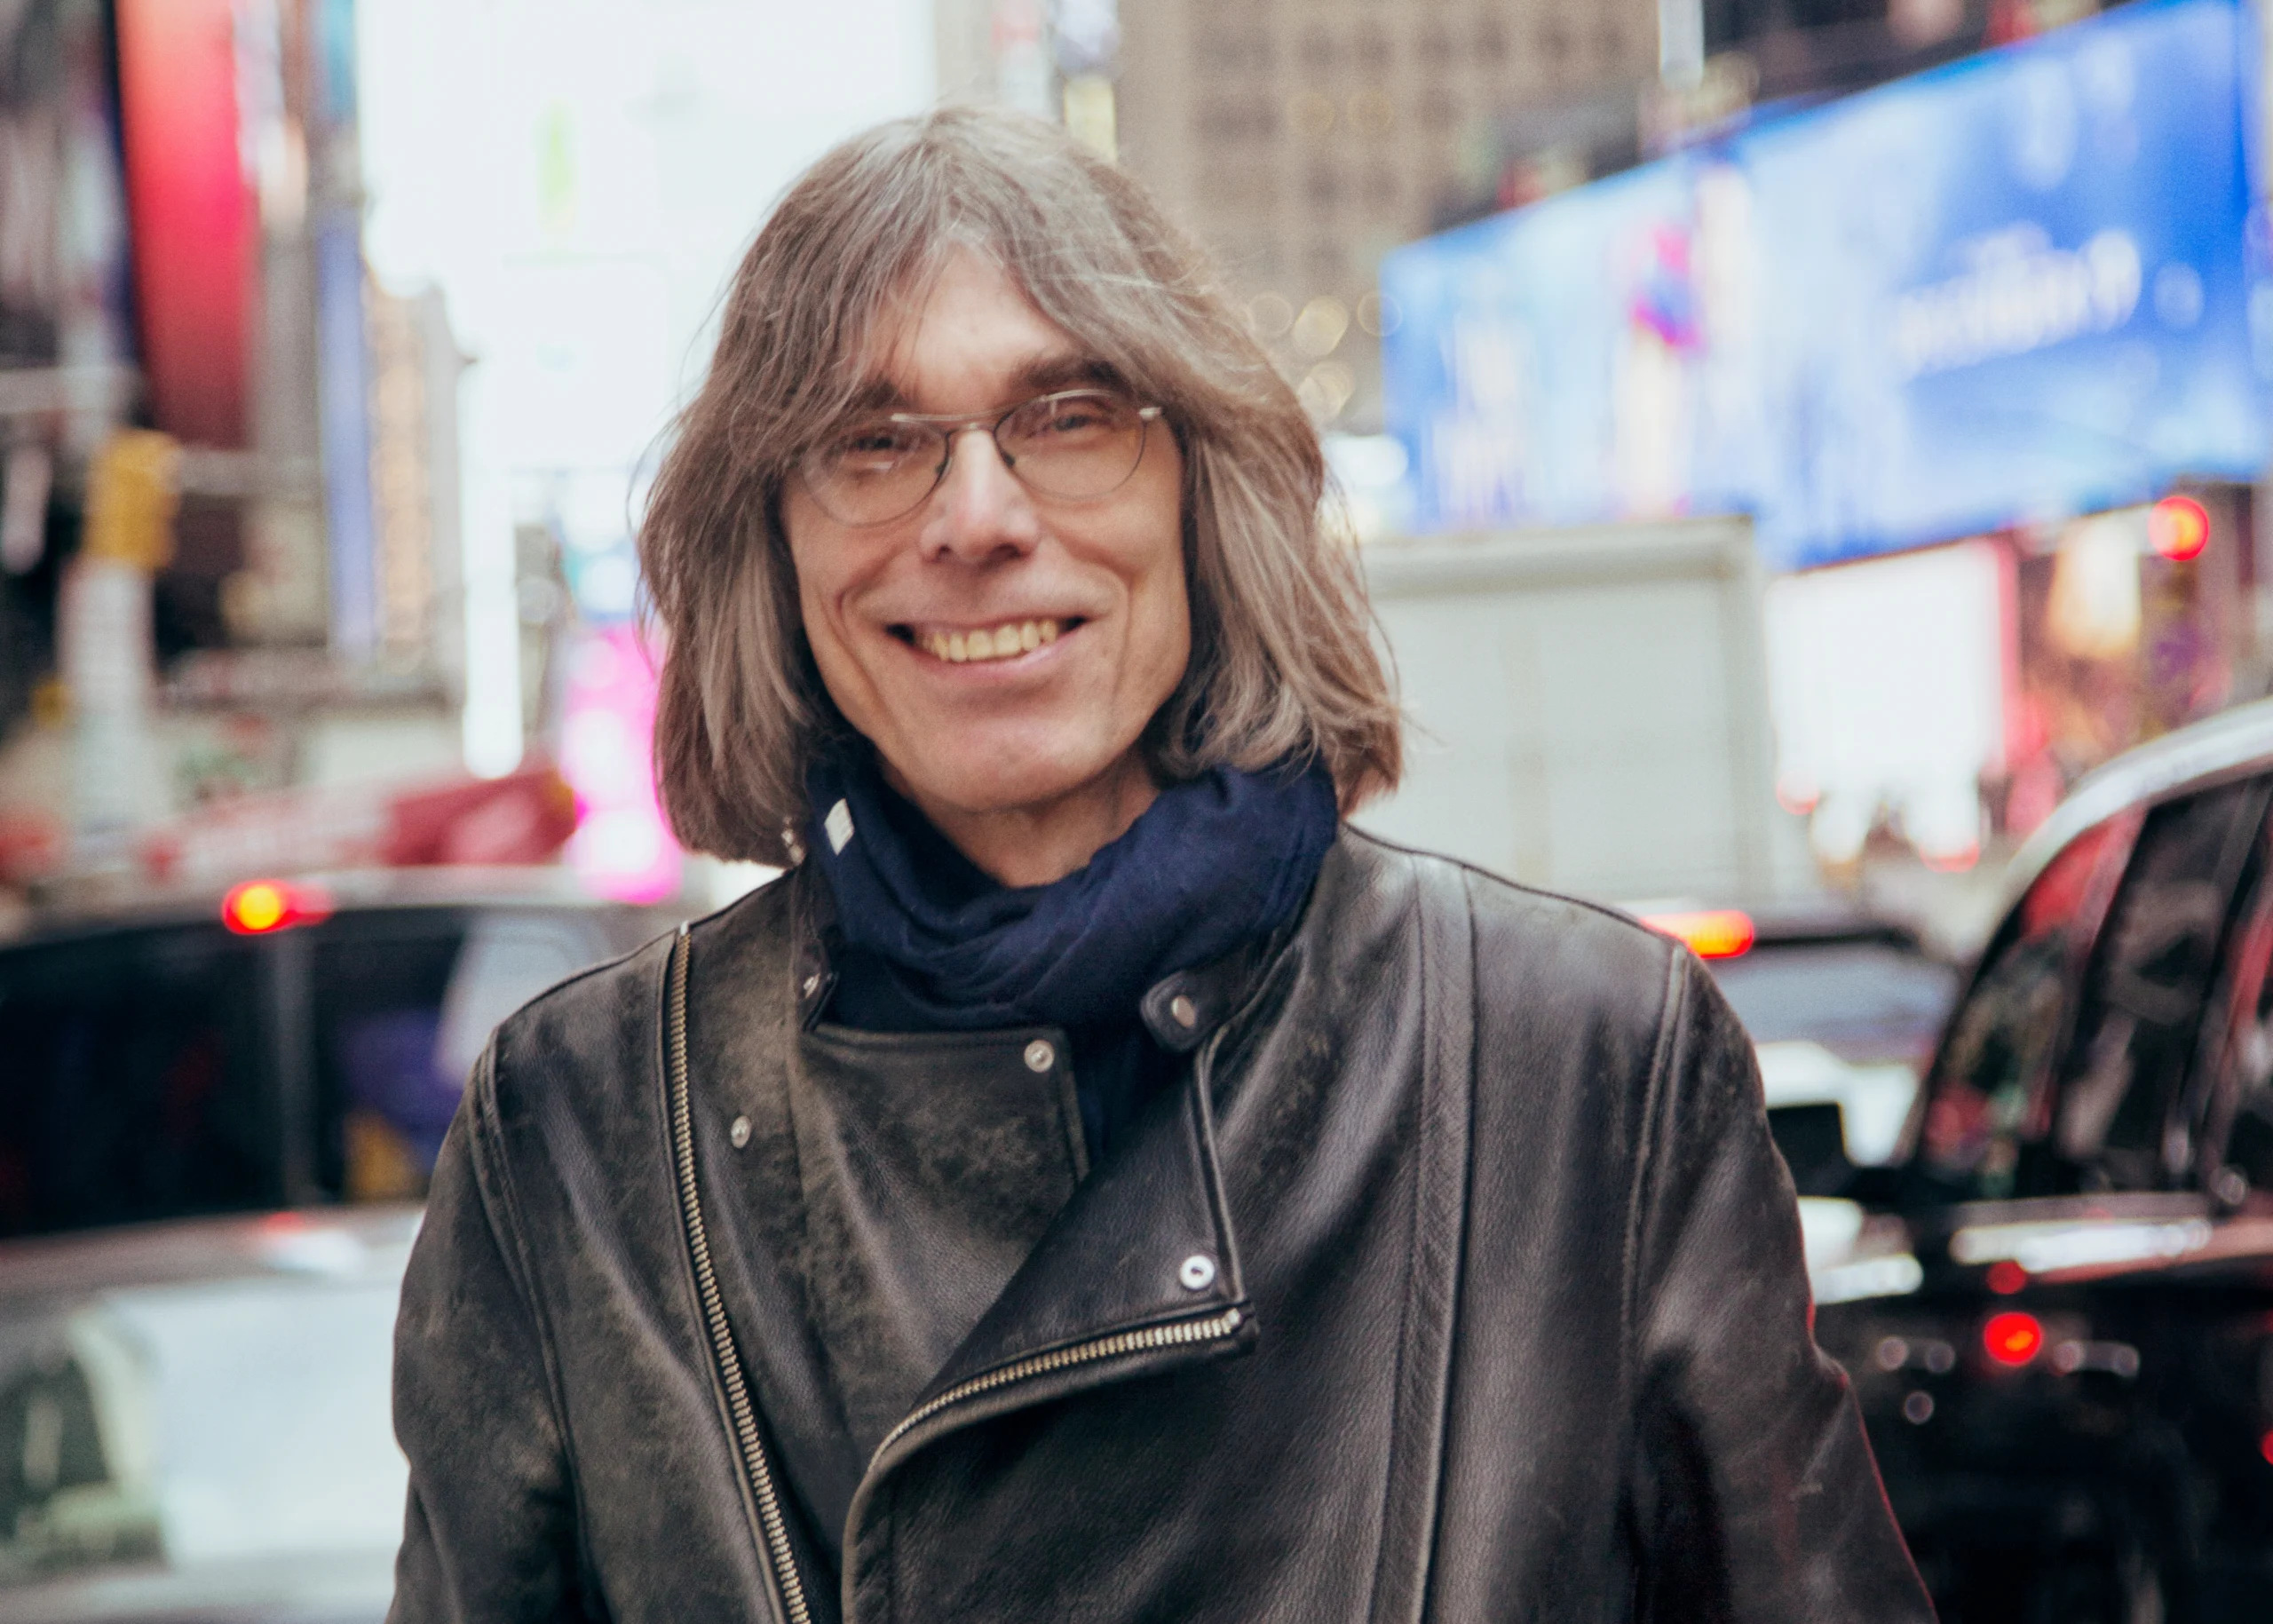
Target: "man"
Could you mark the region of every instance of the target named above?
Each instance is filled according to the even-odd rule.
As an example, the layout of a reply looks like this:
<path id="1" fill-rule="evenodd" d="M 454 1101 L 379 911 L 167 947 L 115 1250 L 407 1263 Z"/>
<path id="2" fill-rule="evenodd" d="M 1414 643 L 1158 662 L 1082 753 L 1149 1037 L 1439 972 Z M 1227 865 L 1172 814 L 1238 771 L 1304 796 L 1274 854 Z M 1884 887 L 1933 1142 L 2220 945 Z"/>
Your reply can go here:
<path id="1" fill-rule="evenodd" d="M 724 914 L 540 998 L 495 1034 L 444 1150 L 400 1311 L 396 1422 L 413 1470 L 395 1618 L 858 1620 L 1913 1620 L 1928 1617 L 1841 1375 L 1813 1346 L 1792 1191 L 1768 1137 L 1748 1042 L 1688 954 L 1612 916 L 1356 835 L 1339 815 L 1397 779 L 1398 724 L 1348 556 L 1319 521 L 1323 469 L 1313 430 L 1180 240 L 1129 179 L 1029 120 L 947 111 L 852 140 L 795 186 L 752 247 L 728 300 L 717 358 L 658 481 L 641 546 L 667 646 L 656 749 L 670 815 L 690 845 L 794 868 Z"/>

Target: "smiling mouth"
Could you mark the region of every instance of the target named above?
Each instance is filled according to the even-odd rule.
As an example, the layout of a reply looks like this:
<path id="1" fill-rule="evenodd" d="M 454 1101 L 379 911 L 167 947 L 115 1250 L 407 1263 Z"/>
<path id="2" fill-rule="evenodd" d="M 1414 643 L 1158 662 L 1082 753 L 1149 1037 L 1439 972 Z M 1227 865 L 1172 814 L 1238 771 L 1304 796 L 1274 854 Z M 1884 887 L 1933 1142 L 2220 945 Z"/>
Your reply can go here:
<path id="1" fill-rule="evenodd" d="M 1015 658 L 1056 641 L 1062 633 L 1081 625 L 1081 620 L 1052 618 L 1006 622 L 991 630 L 945 630 L 901 626 L 892 629 L 904 641 L 949 664 L 979 662 Z"/>

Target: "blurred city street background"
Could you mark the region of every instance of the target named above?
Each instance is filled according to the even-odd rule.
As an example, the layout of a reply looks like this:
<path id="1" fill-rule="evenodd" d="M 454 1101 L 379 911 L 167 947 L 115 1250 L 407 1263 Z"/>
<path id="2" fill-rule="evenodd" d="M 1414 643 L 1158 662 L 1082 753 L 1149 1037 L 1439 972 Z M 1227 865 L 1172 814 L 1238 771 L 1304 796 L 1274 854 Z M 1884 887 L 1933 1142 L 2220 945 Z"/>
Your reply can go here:
<path id="1" fill-rule="evenodd" d="M 1325 432 L 1419 732 L 1413 782 L 1375 824 L 1526 880 L 1607 899 L 1762 898 L 1827 884 L 1900 915 L 1960 955 L 1986 931 L 1998 864 L 2079 775 L 2126 747 L 2265 689 L 2253 485 L 2266 460 L 2272 317 L 2258 187 L 2259 44 L 2248 7 L 1881 0 L 1200 7 L 1081 0 L 873 0 L 820 12 L 753 3 L 348 5 L 334 0 L 12 0 L 0 13 L 0 435 L 6 535 L 0 612 L 0 911 L 20 924 L 45 907 L 383 860 L 400 797 L 490 782 L 426 843 L 424 860 L 554 858 L 603 896 L 723 898 L 752 881 L 675 850 L 648 788 L 633 527 L 661 437 L 701 371 L 724 281 L 778 189 L 837 136 L 945 98 L 990 99 L 1057 118 L 1146 180 L 1204 244 Z"/>
<path id="2" fill-rule="evenodd" d="M 1636 913 L 1707 957 L 1758 1041 L 1771 1105 L 1828 1106 L 1839 1176 L 1939 1151 L 1917 1090 L 1973 960 L 2038 938 L 2049 903 L 1995 935 L 2016 885 L 2108 901 L 2046 855 L 2071 788 L 2110 761 L 2273 693 L 2273 294 L 2263 7 L 2237 0 L 0 0 L 0 1237 L 50 1236 L 0 1251 L 0 1617 L 121 1617 L 172 1603 L 152 1566 L 267 1573 L 249 1592 L 348 1619 L 383 1596 L 402 1471 L 385 1430 L 384 1324 L 433 1150 L 489 1026 L 527 995 L 768 877 L 677 849 L 659 811 L 648 756 L 654 686 L 632 536 L 671 416 L 701 378 L 727 279 L 780 188 L 843 135 L 948 99 L 995 102 L 1052 119 L 1147 183 L 1198 241 L 1319 428 L 1413 725 L 1406 785 L 1358 820 L 1391 836 Z M 1928 1564 L 1951 1618 L 2176 1618 L 2175 1546 L 2062 1500 L 2035 1551 L 2103 1546 L 2106 1582 L 2016 1580 L 2010 1608 Z M 1913 1293 L 1944 1254 L 1874 1241 L 1862 1186 L 1812 1182 L 1789 1135 L 1825 1304 Z M 1855 1333 L 1917 1437 L 1964 1333 Z M 148 1406 L 190 1402 L 211 1469 L 184 1488 L 115 1397 L 139 1359 Z M 2236 1213 L 2261 1176 L 2239 1153 L 2140 1184 Z M 2273 1341 L 2235 1435 L 2273 1527 Z M 2137 1380 L 2135 1344 L 2038 1330 L 2063 1378 Z M 1967 1200 L 2030 1194 L 1976 1145 Z M 333 1426 L 333 1466 L 276 1464 Z M 1896 1498 L 1914 1535 L 1952 1503 Z M 2118 1161 L 2060 1194 L 2126 1187 Z"/>

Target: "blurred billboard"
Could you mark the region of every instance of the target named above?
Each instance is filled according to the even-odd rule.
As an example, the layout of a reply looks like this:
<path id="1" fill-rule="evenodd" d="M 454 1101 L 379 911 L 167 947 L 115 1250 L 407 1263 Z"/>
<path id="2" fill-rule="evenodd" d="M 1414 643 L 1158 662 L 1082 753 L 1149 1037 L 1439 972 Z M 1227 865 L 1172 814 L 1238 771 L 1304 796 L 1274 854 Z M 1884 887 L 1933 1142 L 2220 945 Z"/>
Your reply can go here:
<path id="1" fill-rule="evenodd" d="M 1385 342 L 1390 424 L 1413 461 L 1416 529 L 1572 524 L 1683 513 L 1751 513 L 1767 565 L 1778 571 L 1902 550 L 2030 519 L 2089 511 L 2150 497 L 2181 477 L 2254 477 L 2273 432 L 2273 298 L 2262 216 L 2252 208 L 2258 40 L 2248 9 L 2232 0 L 2144 0 L 2106 16 L 1809 111 L 1766 119 L 1718 143 L 1398 250 L 1382 277 L 1404 321 Z"/>

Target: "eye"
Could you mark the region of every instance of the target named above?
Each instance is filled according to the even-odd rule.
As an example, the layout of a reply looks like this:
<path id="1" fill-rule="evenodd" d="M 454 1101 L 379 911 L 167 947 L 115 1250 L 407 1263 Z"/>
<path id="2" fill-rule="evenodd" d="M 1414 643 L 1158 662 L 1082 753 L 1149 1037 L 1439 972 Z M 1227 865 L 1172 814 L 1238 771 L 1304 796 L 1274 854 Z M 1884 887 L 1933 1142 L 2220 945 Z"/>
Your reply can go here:
<path id="1" fill-rule="evenodd" d="M 1023 415 L 1017 432 L 1029 438 L 1058 440 L 1078 440 L 1114 430 L 1130 416 L 1128 406 L 1113 396 L 1098 393 L 1083 393 L 1054 397 L 1033 404 Z"/>
<path id="2" fill-rule="evenodd" d="M 820 448 L 820 457 L 828 465 L 843 473 L 856 473 L 888 468 L 921 454 L 925 436 L 917 427 L 882 421 L 853 426 L 833 437 Z"/>

